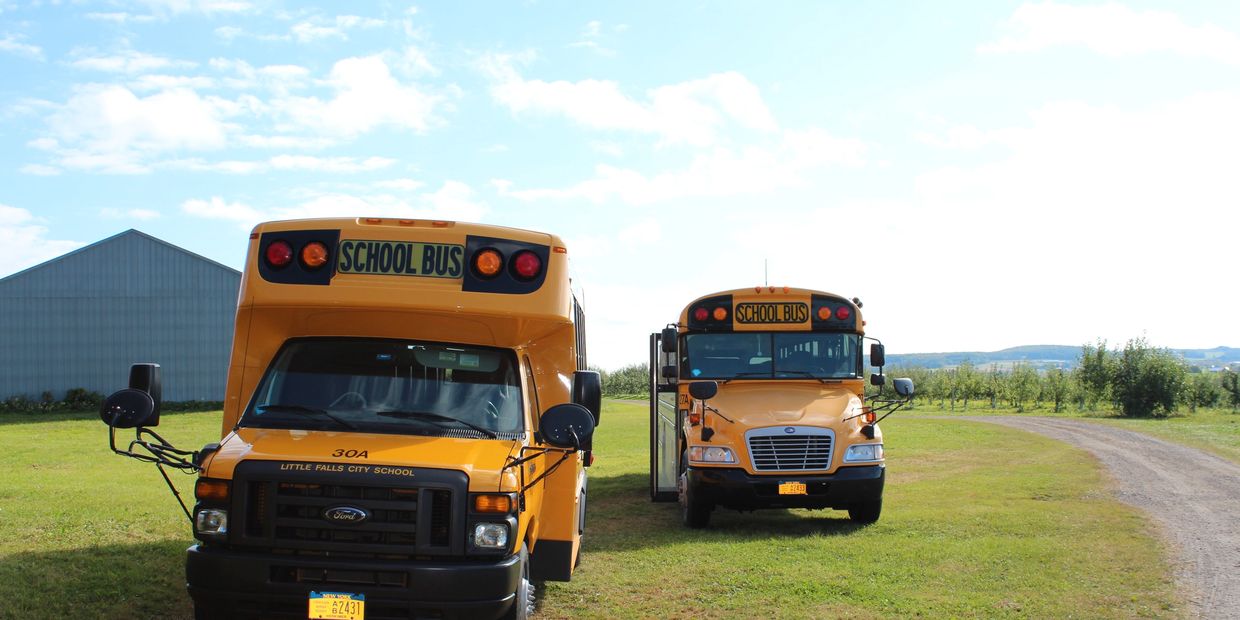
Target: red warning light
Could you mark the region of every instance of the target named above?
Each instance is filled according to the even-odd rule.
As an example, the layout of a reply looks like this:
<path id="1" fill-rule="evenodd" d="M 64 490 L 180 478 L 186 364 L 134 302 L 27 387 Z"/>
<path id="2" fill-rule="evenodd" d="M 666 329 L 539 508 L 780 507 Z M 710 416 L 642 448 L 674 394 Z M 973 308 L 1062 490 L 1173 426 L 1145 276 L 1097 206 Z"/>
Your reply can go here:
<path id="1" fill-rule="evenodd" d="M 293 251 L 290 244 L 282 240 L 271 243 L 267 248 L 265 254 L 266 259 L 269 265 L 276 268 L 287 266 L 291 261 L 293 257 Z"/>

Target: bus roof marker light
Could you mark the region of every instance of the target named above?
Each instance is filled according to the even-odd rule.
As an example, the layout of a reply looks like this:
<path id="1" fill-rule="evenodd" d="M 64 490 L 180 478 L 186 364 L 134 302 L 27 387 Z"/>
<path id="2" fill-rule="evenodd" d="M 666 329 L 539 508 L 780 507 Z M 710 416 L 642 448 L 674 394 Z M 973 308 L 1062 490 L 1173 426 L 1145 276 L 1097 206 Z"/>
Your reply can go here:
<path id="1" fill-rule="evenodd" d="M 819 320 L 828 320 L 831 318 L 832 314 L 831 308 L 828 306 L 822 306 L 818 308 L 817 313 Z"/>
<path id="2" fill-rule="evenodd" d="M 528 251 L 521 251 L 514 256 L 512 262 L 512 267 L 514 275 L 518 280 L 528 281 L 534 279 L 542 270 L 542 261 L 534 252 Z"/>
<path id="3" fill-rule="evenodd" d="M 727 309 L 723 307 L 716 307 L 713 312 L 713 319 L 717 321 L 722 321 L 726 319 L 728 315 Z"/>
<path id="4" fill-rule="evenodd" d="M 380 224 L 384 221 L 382 218 L 364 218 L 364 222 L 367 224 Z"/>
<path id="5" fill-rule="evenodd" d="M 315 241 L 309 243 L 302 248 L 301 255 L 302 264 L 309 269 L 318 269 L 328 262 L 328 251 L 326 246 L 322 242 Z"/>
<path id="6" fill-rule="evenodd" d="M 503 263 L 503 257 L 497 250 L 490 248 L 485 248 L 475 254 L 472 262 L 475 273 L 480 277 L 487 279 L 495 277 L 501 271 Z"/>
<path id="7" fill-rule="evenodd" d="M 398 222 L 400 226 L 412 226 L 416 225 L 416 220 L 406 219 L 399 219 Z"/>
<path id="8" fill-rule="evenodd" d="M 841 306 L 836 309 L 835 314 L 836 318 L 840 320 L 848 320 L 851 315 L 850 309 L 846 306 Z"/>
<path id="9" fill-rule="evenodd" d="M 709 317 L 709 311 L 704 307 L 699 307 L 694 310 L 693 317 L 696 321 L 706 321 Z"/>
<path id="10" fill-rule="evenodd" d="M 280 268 L 287 266 L 291 262 L 293 255 L 293 251 L 291 246 L 288 242 L 281 240 L 277 240 L 268 245 L 265 252 L 265 257 L 269 265 L 273 267 Z"/>

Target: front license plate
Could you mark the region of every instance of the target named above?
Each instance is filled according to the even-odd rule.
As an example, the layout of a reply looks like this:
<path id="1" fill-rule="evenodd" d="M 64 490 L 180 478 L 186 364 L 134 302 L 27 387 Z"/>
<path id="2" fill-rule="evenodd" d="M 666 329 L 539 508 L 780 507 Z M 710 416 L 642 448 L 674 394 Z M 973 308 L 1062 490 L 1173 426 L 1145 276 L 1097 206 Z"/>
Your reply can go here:
<path id="1" fill-rule="evenodd" d="M 308 616 L 310 620 L 364 620 L 364 595 L 359 594 L 328 592 L 310 592 L 309 599 L 309 611 Z"/>
<path id="2" fill-rule="evenodd" d="M 807 495 L 807 488 L 805 483 L 799 482 L 783 482 L 779 484 L 779 495 Z"/>

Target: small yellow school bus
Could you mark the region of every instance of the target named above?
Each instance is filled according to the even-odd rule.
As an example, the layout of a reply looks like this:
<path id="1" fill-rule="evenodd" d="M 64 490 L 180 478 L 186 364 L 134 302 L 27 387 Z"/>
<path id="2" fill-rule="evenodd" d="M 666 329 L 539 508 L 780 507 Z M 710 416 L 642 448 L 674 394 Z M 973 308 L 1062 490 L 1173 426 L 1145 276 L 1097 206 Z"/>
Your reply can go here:
<path id="1" fill-rule="evenodd" d="M 171 447 L 150 428 L 158 423 L 160 384 L 158 365 L 135 365 L 129 387 L 110 396 L 102 410 L 116 452 L 198 474 L 192 510 L 183 504 L 198 542 L 187 550 L 187 582 L 197 618 L 526 618 L 534 609 L 536 580 L 569 580 L 579 559 L 586 509 L 586 472 L 601 396 L 598 374 L 586 370 L 583 313 L 570 289 L 567 248 L 551 234 L 449 221 L 361 218 L 262 223 L 252 232 L 241 285 L 219 442 L 191 452 Z M 117 428 L 137 429 L 128 446 L 116 443 Z"/>
<path id="2" fill-rule="evenodd" d="M 686 526 L 706 527 L 715 506 L 745 511 L 763 508 L 845 509 L 853 522 L 872 523 L 880 518 L 885 472 L 883 438 L 878 422 L 899 407 L 914 390 L 910 379 L 895 379 L 896 399 L 882 398 L 884 345 L 872 343 L 869 361 L 880 369 L 870 380 L 881 388 L 878 396 L 866 398 L 862 349 L 864 333 L 860 301 L 814 290 L 767 286 L 727 291 L 698 298 L 685 307 L 676 323 L 650 336 L 650 489 L 652 501 L 679 501 Z"/>

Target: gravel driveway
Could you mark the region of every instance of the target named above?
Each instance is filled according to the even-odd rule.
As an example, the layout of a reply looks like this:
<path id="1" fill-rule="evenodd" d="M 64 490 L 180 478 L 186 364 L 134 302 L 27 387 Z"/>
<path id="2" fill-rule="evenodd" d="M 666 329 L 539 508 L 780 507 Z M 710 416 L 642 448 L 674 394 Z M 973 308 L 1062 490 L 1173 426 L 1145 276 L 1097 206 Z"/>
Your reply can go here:
<path id="1" fill-rule="evenodd" d="M 1160 526 L 1169 544 L 1178 585 L 1189 605 L 1188 616 L 1223 620 L 1240 618 L 1240 465 L 1192 448 L 1164 441 L 1139 433 L 1074 419 L 1030 417 L 963 417 L 968 420 L 998 424 L 1042 434 L 1087 450 L 1105 465 L 1116 482 L 1118 499 L 1148 512 Z"/>

